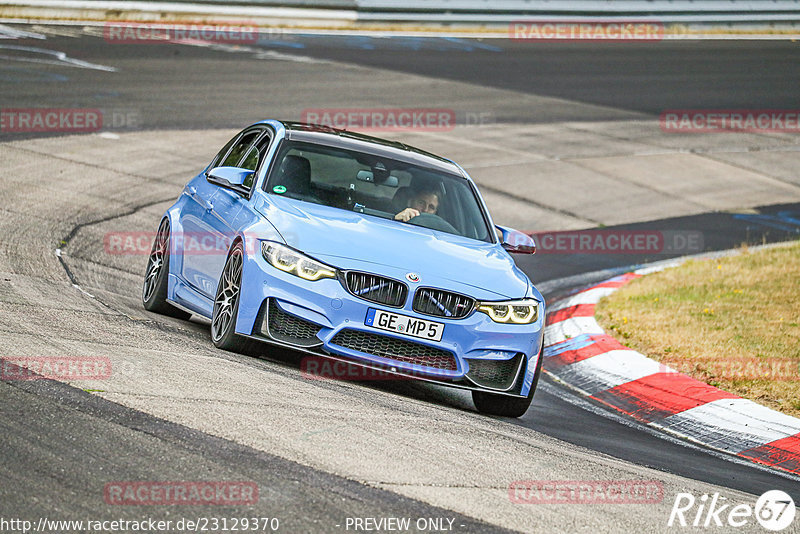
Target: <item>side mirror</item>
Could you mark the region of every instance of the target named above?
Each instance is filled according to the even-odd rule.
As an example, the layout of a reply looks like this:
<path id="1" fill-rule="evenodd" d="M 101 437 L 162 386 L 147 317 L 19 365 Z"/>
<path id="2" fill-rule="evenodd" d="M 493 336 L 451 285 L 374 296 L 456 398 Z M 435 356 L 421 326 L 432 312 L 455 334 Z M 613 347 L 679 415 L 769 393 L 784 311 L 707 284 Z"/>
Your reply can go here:
<path id="1" fill-rule="evenodd" d="M 247 185 L 252 185 L 252 180 L 254 172 L 246 169 L 235 167 L 216 167 L 208 172 L 206 175 L 208 181 L 218 185 L 235 191 L 246 196 L 250 189 Z"/>
<path id="2" fill-rule="evenodd" d="M 501 235 L 501 245 L 507 252 L 518 254 L 534 254 L 536 250 L 536 245 L 534 239 L 529 235 L 513 229 L 496 225 L 496 228 Z"/>

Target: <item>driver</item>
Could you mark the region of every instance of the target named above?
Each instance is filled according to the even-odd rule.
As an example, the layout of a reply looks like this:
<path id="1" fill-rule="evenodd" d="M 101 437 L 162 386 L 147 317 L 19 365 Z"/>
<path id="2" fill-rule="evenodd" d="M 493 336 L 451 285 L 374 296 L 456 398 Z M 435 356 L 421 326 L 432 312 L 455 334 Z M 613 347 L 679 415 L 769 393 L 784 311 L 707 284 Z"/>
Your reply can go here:
<path id="1" fill-rule="evenodd" d="M 414 196 L 410 197 L 406 208 L 395 215 L 394 219 L 406 222 L 413 218 L 418 216 L 422 213 L 436 214 L 439 206 L 439 195 L 436 189 L 431 188 L 427 188 L 418 191 Z"/>

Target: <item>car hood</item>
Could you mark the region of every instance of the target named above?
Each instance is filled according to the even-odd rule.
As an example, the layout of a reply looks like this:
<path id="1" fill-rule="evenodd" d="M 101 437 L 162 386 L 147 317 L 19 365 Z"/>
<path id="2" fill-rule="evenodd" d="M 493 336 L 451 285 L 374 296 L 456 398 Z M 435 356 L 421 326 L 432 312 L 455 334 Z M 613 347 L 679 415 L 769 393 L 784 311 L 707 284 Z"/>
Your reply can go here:
<path id="1" fill-rule="evenodd" d="M 421 277 L 420 285 L 434 285 L 436 280 L 447 280 L 446 289 L 457 290 L 464 285 L 494 294 L 499 298 L 520 298 L 526 295 L 529 285 L 527 277 L 516 267 L 512 258 L 500 246 L 407 224 L 321 205 L 273 196 L 268 199 L 257 203 L 256 207 L 282 235 L 288 245 L 309 255 L 343 269 L 366 269 L 365 264 L 374 264 L 377 273 L 401 278 L 412 271 Z M 487 296 L 474 295 L 479 298 L 491 298 Z M 381 270 L 378 266 L 390 268 Z"/>

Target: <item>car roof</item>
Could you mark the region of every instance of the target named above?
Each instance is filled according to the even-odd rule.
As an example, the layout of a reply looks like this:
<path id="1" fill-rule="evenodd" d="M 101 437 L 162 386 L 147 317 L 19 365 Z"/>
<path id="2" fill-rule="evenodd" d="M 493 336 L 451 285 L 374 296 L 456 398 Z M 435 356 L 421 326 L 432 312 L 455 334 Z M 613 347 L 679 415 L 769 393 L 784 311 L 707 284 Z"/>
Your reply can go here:
<path id="1" fill-rule="evenodd" d="M 400 142 L 349 131 L 313 124 L 289 121 L 276 121 L 281 123 L 286 130 L 286 138 L 290 140 L 302 141 L 365 152 L 445 172 L 466 178 L 460 167 L 450 160 Z"/>

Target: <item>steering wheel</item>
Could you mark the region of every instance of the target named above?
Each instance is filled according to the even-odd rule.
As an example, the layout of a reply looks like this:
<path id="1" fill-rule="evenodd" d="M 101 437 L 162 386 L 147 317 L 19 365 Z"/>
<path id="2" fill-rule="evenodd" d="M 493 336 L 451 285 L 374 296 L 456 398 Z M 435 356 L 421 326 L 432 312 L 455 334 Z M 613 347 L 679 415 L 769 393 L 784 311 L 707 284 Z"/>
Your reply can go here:
<path id="1" fill-rule="evenodd" d="M 421 214 L 410 219 L 407 223 L 427 228 L 455 234 L 459 234 L 459 232 L 449 223 L 438 215 L 429 213 L 419 213 Z"/>

